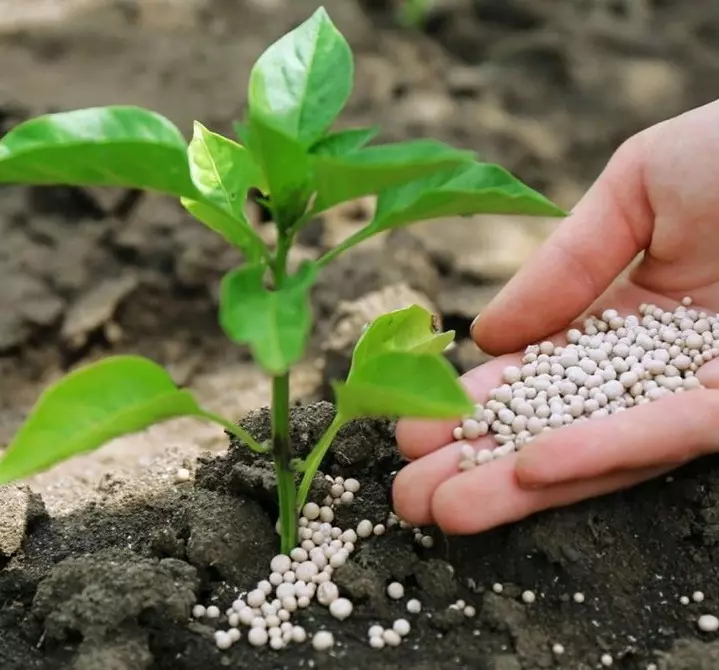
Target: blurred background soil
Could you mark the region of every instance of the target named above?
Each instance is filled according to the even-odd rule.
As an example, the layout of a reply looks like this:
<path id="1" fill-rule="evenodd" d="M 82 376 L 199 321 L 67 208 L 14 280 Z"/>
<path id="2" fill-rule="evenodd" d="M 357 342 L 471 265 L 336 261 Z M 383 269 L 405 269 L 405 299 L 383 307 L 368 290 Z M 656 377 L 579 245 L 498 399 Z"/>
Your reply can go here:
<path id="1" fill-rule="evenodd" d="M 670 0 L 436 0 L 425 30 L 402 27 L 395 18 L 395 4 L 386 0 L 325 0 L 325 7 L 353 46 L 356 57 L 356 89 L 340 125 L 382 125 L 382 141 L 431 136 L 478 152 L 482 159 L 498 162 L 563 206 L 571 209 L 620 143 L 638 130 L 713 99 L 719 68 L 719 3 Z M 215 321 L 218 279 L 241 259 L 217 236 L 194 221 L 170 198 L 115 190 L 4 187 L 0 189 L 0 446 L 6 445 L 43 388 L 73 366 L 115 351 L 144 354 L 168 366 L 177 382 L 194 388 L 206 406 L 235 418 L 268 401 L 269 387 L 244 351 L 227 342 Z M 105 104 L 136 104 L 164 113 L 188 135 L 194 118 L 228 135 L 246 100 L 246 84 L 251 64 L 270 43 L 309 16 L 320 3 L 313 0 L 0 0 L 0 134 L 36 114 Z M 349 346 L 364 321 L 382 310 L 418 301 L 435 308 L 460 337 L 451 358 L 462 372 L 484 359 L 466 337 L 470 320 L 532 253 L 557 223 L 538 219 L 479 217 L 433 221 L 377 240 L 349 255 L 327 272 L 313 294 L 318 321 L 310 354 L 293 378 L 293 396 L 302 402 L 327 397 L 327 379 L 346 368 Z M 227 442 L 217 428 L 183 420 L 167 423 L 60 466 L 34 480 L 52 511 L 65 511 L 132 481 L 152 485 L 202 450 L 222 451 Z M 294 258 L 313 257 L 360 226 L 372 213 L 369 199 L 338 208 L 308 227 Z M 252 202 L 247 209 L 263 235 L 272 236 Z"/>

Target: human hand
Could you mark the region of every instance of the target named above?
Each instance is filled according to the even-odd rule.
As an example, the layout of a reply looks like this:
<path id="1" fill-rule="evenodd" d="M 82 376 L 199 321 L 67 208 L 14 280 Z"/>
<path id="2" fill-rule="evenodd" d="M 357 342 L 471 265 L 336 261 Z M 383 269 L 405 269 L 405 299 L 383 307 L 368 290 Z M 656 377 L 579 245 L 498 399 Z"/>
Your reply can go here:
<path id="1" fill-rule="evenodd" d="M 644 130 L 620 147 L 594 185 L 533 258 L 500 293 L 473 324 L 472 337 L 483 350 L 499 357 L 467 373 L 462 380 L 477 403 L 486 400 L 489 391 L 501 383 L 502 369 L 519 361 L 523 347 L 540 340 L 565 341 L 562 335 L 581 315 L 612 307 L 623 314 L 636 313 L 639 303 L 651 303 L 670 310 L 685 296 L 691 296 L 697 309 L 716 312 L 719 306 L 719 100 Z M 457 423 L 401 419 L 396 430 L 400 449 L 412 462 L 398 473 L 393 489 L 395 509 L 402 519 L 418 525 L 434 523 L 450 534 L 474 533 L 523 518 L 544 509 L 562 506 L 636 484 L 719 448 L 719 360 L 701 366 L 698 376 L 705 388 L 663 398 L 627 411 L 566 426 L 539 436 L 522 450 L 464 472 L 458 472 L 459 444 L 452 444 L 452 429 Z M 487 447 L 491 438 L 482 438 L 470 444 Z M 623 273 L 636 258 L 639 262 L 627 273 Z"/>

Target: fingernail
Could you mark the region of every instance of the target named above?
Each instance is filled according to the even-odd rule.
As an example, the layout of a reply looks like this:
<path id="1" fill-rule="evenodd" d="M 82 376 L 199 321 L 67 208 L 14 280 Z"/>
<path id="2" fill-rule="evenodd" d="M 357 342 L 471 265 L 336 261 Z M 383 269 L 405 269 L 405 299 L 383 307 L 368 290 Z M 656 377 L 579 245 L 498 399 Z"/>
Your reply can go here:
<path id="1" fill-rule="evenodd" d="M 480 319 L 481 314 L 478 314 L 471 323 L 469 331 L 471 337 L 474 338 L 474 332 L 473 332 L 476 326 Z"/>

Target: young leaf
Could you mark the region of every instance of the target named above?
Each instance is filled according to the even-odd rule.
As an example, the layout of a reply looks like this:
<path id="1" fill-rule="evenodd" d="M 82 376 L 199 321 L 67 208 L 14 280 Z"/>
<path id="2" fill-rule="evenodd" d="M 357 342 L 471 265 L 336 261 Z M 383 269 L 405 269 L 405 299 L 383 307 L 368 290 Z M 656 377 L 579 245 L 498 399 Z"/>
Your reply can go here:
<path id="1" fill-rule="evenodd" d="M 384 314 L 372 321 L 359 339 L 354 350 L 348 379 L 352 379 L 353 371 L 363 366 L 371 358 L 387 351 L 398 351 L 419 354 L 417 353 L 441 354 L 454 339 L 454 331 L 436 332 L 434 315 L 427 310 L 417 305 L 411 306 Z"/>
<path id="2" fill-rule="evenodd" d="M 239 248 L 250 263 L 257 263 L 263 258 L 269 258 L 269 251 L 263 241 L 247 221 L 243 222 L 238 221 L 222 210 L 216 208 L 205 202 L 181 198 L 181 203 L 186 210 L 198 220 L 219 234 L 229 243 Z"/>
<path id="3" fill-rule="evenodd" d="M 8 183 L 118 186 L 155 191 L 197 199 L 198 193 L 191 179 L 186 156 L 187 144 L 179 130 L 167 119 L 152 111 L 130 106 L 112 106 L 91 108 L 40 116 L 17 125 L 0 140 L 0 183 Z"/>
<path id="4" fill-rule="evenodd" d="M 372 127 L 370 128 L 362 128 L 350 129 L 330 134 L 316 142 L 310 149 L 310 153 L 316 155 L 324 155 L 339 156 L 354 152 L 362 148 L 374 138 L 378 132 L 378 128 Z"/>
<path id="5" fill-rule="evenodd" d="M 323 135 L 337 117 L 349 98 L 352 88 L 354 71 L 352 52 L 346 40 L 333 24 L 324 8 L 320 7 L 312 16 L 295 29 L 282 37 L 263 53 L 252 68 L 249 81 L 248 104 L 252 117 L 261 119 L 307 147 Z"/>
<path id="6" fill-rule="evenodd" d="M 412 417 L 445 419 L 459 417 L 473 412 L 474 405 L 459 381 L 457 374 L 447 360 L 434 354 L 421 354 L 393 351 L 379 354 L 369 359 L 354 371 L 352 378 L 343 383 L 337 382 L 333 384 L 337 402 L 338 414 L 346 420 L 363 417 Z"/>
<path id="7" fill-rule="evenodd" d="M 317 194 L 313 212 L 317 213 L 337 204 L 424 177 L 443 169 L 459 166 L 474 159 L 473 152 L 459 150 L 434 140 L 412 140 L 406 142 L 373 146 L 345 155 L 317 155 L 312 158 Z"/>
<path id="8" fill-rule="evenodd" d="M 197 188 L 206 200 L 223 210 L 240 223 L 249 226 L 244 211 L 248 189 L 253 186 L 266 189 L 262 173 L 249 151 L 244 147 L 223 136 L 210 131 L 198 122 L 195 122 L 193 136 L 187 151 L 191 176 Z"/>
<path id="9" fill-rule="evenodd" d="M 282 230 L 292 224 L 305 212 L 312 190 L 309 156 L 306 150 L 298 141 L 275 129 L 261 120 L 252 118 L 247 130 L 246 137 L 249 149 L 262 170 L 267 187 L 262 192 L 269 193 L 271 209 L 275 218 L 275 222 Z"/>
<path id="10" fill-rule="evenodd" d="M 227 273 L 221 282 L 220 299 L 220 324 L 230 339 L 241 344 L 249 344 L 254 357 L 262 368 L 274 375 L 284 374 L 292 364 L 302 356 L 312 327 L 311 308 L 309 296 L 310 290 L 316 279 L 317 271 L 315 264 L 305 263 L 296 275 L 288 277 L 279 289 L 271 290 L 265 287 L 263 282 L 265 271 L 264 266 L 245 266 Z"/>
<path id="11" fill-rule="evenodd" d="M 565 212 L 539 193 L 527 186 L 502 167 L 492 164 L 475 162 L 432 175 L 382 191 L 379 196 L 372 226 L 377 232 L 406 225 L 416 221 L 449 216 L 463 216 L 481 214 L 507 214 L 549 216 L 566 216 Z"/>
<path id="12" fill-rule="evenodd" d="M 13 439 L 0 461 L 0 485 L 44 470 L 65 459 L 97 448 L 113 438 L 138 431 L 158 422 L 175 417 L 192 415 L 201 416 L 203 412 L 188 391 L 178 389 L 165 370 L 150 360 L 134 356 L 114 356 L 73 371 L 43 393 L 24 424 Z"/>
<path id="13" fill-rule="evenodd" d="M 469 162 L 429 174 L 405 183 L 380 190 L 373 219 L 368 225 L 346 239 L 320 259 L 320 265 L 325 265 L 348 249 L 379 233 L 411 224 L 417 221 L 448 216 L 465 216 L 481 214 L 507 214 L 549 216 L 566 216 L 565 212 L 546 198 L 520 181 L 503 168 L 492 164 Z"/>
<path id="14" fill-rule="evenodd" d="M 244 145 L 248 145 L 248 128 L 246 122 L 236 121 L 233 124 L 233 129 L 239 141 Z"/>

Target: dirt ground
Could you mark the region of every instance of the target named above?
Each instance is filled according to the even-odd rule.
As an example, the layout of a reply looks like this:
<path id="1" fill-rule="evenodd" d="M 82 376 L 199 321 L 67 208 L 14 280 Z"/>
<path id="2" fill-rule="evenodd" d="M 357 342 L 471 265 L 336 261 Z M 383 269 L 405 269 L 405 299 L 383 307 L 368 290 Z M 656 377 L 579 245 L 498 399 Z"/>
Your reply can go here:
<path id="1" fill-rule="evenodd" d="M 435 549 L 419 552 L 404 530 L 365 543 L 342 585 L 360 603 L 351 621 L 332 625 L 341 644 L 329 658 L 309 651 L 251 652 L 245 644 L 221 655 L 201 627 L 187 624 L 188 601 L 222 597 L 226 589 L 247 587 L 273 553 L 273 511 L 259 491 L 233 490 L 218 473 L 242 457 L 228 448 L 222 430 L 184 420 L 167 423 L 55 468 L 29 481 L 42 496 L 49 518 L 23 493 L 21 540 L 3 549 L 3 518 L 0 522 L 0 668 L 153 668 L 240 667 L 397 667 L 410 662 L 420 668 L 595 668 L 606 650 L 618 668 L 719 669 L 719 644 L 695 629 L 697 614 L 717 611 L 716 524 L 719 482 L 711 460 L 663 481 L 473 538 L 437 538 Z M 713 99 L 719 64 L 719 5 L 661 0 L 439 0 L 424 33 L 398 27 L 385 0 L 328 0 L 325 5 L 356 51 L 356 89 L 342 122 L 348 125 L 382 124 L 382 140 L 432 136 L 477 151 L 485 159 L 499 162 L 566 208 L 572 207 L 621 141 L 643 127 Z M 43 387 L 72 366 L 111 352 L 139 352 L 167 365 L 178 382 L 192 387 L 209 408 L 237 418 L 268 402 L 269 388 L 246 354 L 226 341 L 215 321 L 218 279 L 239 260 L 221 241 L 166 198 L 110 190 L 5 187 L 0 192 L 0 443 L 6 445 Z M 56 0 L 0 0 L 0 132 L 37 113 L 112 103 L 140 104 L 166 114 L 188 135 L 193 118 L 227 134 L 242 109 L 250 64 L 270 42 L 305 18 L 319 3 L 309 0 Z M 368 314 L 417 300 L 434 307 L 460 338 L 451 359 L 463 371 L 485 359 L 466 337 L 471 319 L 546 237 L 554 222 L 480 217 L 424 223 L 349 254 L 327 272 L 313 294 L 317 321 L 310 354 L 293 379 L 293 397 L 305 403 L 329 399 L 327 379 L 343 370 L 352 339 Z M 347 460 L 339 444 L 328 465 L 362 478 L 367 493 L 345 522 L 373 513 L 376 522 L 387 514 L 390 473 L 401 466 L 386 425 L 366 429 L 376 462 Z M 432 617 L 420 616 L 411 639 L 398 650 L 373 652 L 365 642 L 367 624 L 394 611 L 376 589 L 392 574 L 426 602 Z M 256 552 L 243 551 L 225 575 L 185 545 L 205 526 L 214 504 L 229 517 L 211 520 L 237 539 L 251 531 Z M 333 211 L 308 229 L 296 257 L 315 256 L 366 221 L 373 204 L 362 201 Z M 90 574 L 116 604 L 102 612 L 86 607 L 82 583 Z M 447 605 L 459 596 L 477 605 L 478 619 L 458 622 Z M 178 465 L 196 471 L 195 458 L 204 451 L 196 489 L 172 480 Z M 142 584 L 154 584 L 147 607 L 131 598 Z M 705 603 L 680 606 L 678 597 L 704 590 Z M 516 597 L 526 587 L 537 591 L 537 602 L 529 607 Z M 328 622 L 325 610 L 312 608 L 306 621 Z M 549 651 L 557 640 L 568 650 L 559 658 Z M 587 594 L 582 607 L 570 600 L 576 590 Z M 506 585 L 501 596 L 487 590 L 496 581 Z M 71 612 L 61 603 L 79 593 Z M 252 209 L 262 234 L 272 234 Z"/>

